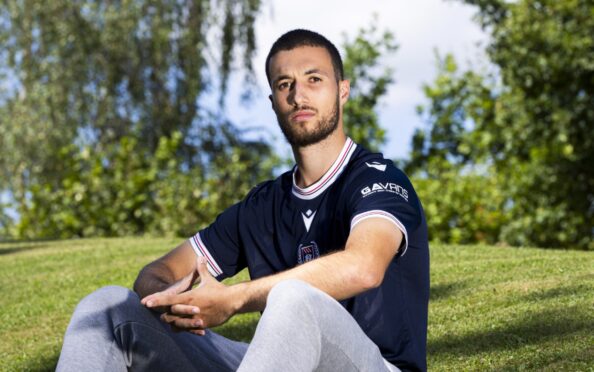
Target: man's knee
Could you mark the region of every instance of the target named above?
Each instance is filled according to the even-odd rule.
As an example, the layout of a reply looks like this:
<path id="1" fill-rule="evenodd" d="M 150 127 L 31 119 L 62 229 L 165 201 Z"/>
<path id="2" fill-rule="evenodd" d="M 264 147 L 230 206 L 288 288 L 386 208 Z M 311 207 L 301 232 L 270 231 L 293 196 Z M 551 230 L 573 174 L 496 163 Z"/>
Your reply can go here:
<path id="1" fill-rule="evenodd" d="M 326 300 L 331 298 L 320 290 L 300 280 L 292 279 L 288 279 L 280 282 L 273 287 L 270 292 L 267 299 L 267 305 L 280 306 L 299 309 L 312 304 L 321 304 Z"/>
<path id="2" fill-rule="evenodd" d="M 123 307 L 131 307 L 140 306 L 139 297 L 133 292 L 126 288 L 118 286 L 105 286 L 91 293 L 81 300 L 76 309 L 75 312 L 89 312 L 106 311 Z"/>

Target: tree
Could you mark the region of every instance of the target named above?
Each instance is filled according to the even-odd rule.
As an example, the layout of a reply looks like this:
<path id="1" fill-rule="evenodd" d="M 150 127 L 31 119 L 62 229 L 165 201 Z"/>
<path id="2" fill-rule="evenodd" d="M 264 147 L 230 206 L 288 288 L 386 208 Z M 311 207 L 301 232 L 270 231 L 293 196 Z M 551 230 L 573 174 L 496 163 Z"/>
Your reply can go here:
<path id="1" fill-rule="evenodd" d="M 368 28 L 361 28 L 354 39 L 350 40 L 345 36 L 345 40 L 343 44 L 344 54 L 344 73 L 346 78 L 350 80 L 351 88 L 351 95 L 343 111 L 345 130 L 353 140 L 372 151 L 378 151 L 385 142 L 385 130 L 380 126 L 376 110 L 380 100 L 387 92 L 387 88 L 393 81 L 391 68 L 381 68 L 381 58 L 387 54 L 395 52 L 397 48 L 393 34 L 388 31 L 378 34 L 377 27 L 372 25 Z"/>
<path id="2" fill-rule="evenodd" d="M 436 148 L 443 150 L 441 158 L 452 164 L 482 164 L 495 170 L 508 200 L 504 205 L 510 221 L 501 228 L 500 239 L 514 245 L 536 245 L 546 247 L 576 247 L 594 250 L 594 167 L 594 139 L 591 134 L 594 117 L 594 65 L 591 57 L 594 51 L 594 19 L 589 16 L 594 10 L 592 2 L 576 0 L 559 2 L 550 0 L 507 2 L 495 0 L 468 1 L 479 6 L 479 21 L 491 35 L 488 54 L 496 69 L 494 73 L 468 72 L 452 77 L 452 86 L 460 87 L 437 95 L 429 95 L 430 107 L 451 103 L 458 114 L 458 120 L 454 126 L 444 124 L 452 118 L 451 111 L 435 112 L 430 136 L 425 130 L 416 134 L 412 164 L 424 164 Z M 432 135 L 449 128 L 459 132 L 448 134 L 446 141 L 451 147 L 440 145 L 441 139 Z"/>
<path id="3" fill-rule="evenodd" d="M 482 159 L 477 148 L 484 148 L 486 144 L 484 139 L 472 137 L 468 126 L 477 123 L 491 122 L 494 116 L 495 100 L 492 90 L 492 84 L 482 75 L 473 71 L 460 72 L 459 67 L 452 55 L 447 55 L 442 58 L 437 54 L 437 77 L 432 83 L 423 86 L 423 91 L 429 102 L 425 105 L 417 108 L 418 114 L 422 116 L 429 128 L 416 130 L 413 136 L 411 156 L 404 169 L 411 174 L 424 170 L 427 176 L 435 178 L 440 176 L 444 172 L 454 169 L 459 169 L 479 163 Z M 497 148 L 492 150 L 497 153 Z"/>
<path id="4" fill-rule="evenodd" d="M 253 185 L 272 176 L 279 160 L 265 140 L 248 140 L 225 117 L 223 107 L 209 108 L 201 101 L 206 92 L 218 89 L 222 98 L 226 91 L 226 82 L 239 53 L 248 83 L 253 78 L 251 60 L 255 48 L 253 26 L 261 2 L 255 0 L 233 1 L 156 2 L 145 0 L 111 3 L 55 1 L 50 4 L 38 1 L 22 2 L 9 0 L 0 12 L 0 73 L 12 76 L 6 90 L 0 92 L 0 145 L 2 149 L 0 189 L 8 189 L 14 196 L 20 218 L 14 230 L 19 238 L 126 235 L 143 233 L 189 235 L 214 219 L 218 213 L 245 195 Z M 383 142 L 383 132 L 377 122 L 375 107 L 391 81 L 389 71 L 378 71 L 380 53 L 395 49 L 389 33 L 376 37 L 374 28 L 362 30 L 353 42 L 346 42 L 346 68 L 353 81 L 353 102 L 348 115 L 354 140 L 364 140 L 363 135 L 376 136 L 376 140 L 363 142 L 374 150 Z M 215 73 L 211 72 L 215 65 L 221 66 Z"/>
<path id="5" fill-rule="evenodd" d="M 62 224 L 64 219 L 82 220 L 84 214 L 68 213 L 77 209 L 82 200 L 55 200 L 59 196 L 80 198 L 83 194 L 68 187 L 76 187 L 91 191 L 99 184 L 116 189 L 128 181 L 129 172 L 136 172 L 138 183 L 128 192 L 148 201 L 155 196 L 150 189 L 155 182 L 163 182 L 165 169 L 149 170 L 151 162 L 163 142 L 181 136 L 170 155 L 181 173 L 208 179 L 216 176 L 210 165 L 218 158 L 231 155 L 219 149 L 224 147 L 242 154 L 237 160 L 266 164 L 255 158 L 271 150 L 261 142 L 246 147 L 238 132 L 220 116 L 213 116 L 213 110 L 202 103 L 204 94 L 214 89 L 217 82 L 210 70 L 217 65 L 218 86 L 221 96 L 225 96 L 227 79 L 236 61 L 240 60 L 247 80 L 251 79 L 253 54 L 255 49 L 254 23 L 260 7 L 258 0 L 212 2 L 205 0 L 188 2 L 139 0 L 119 2 L 70 1 L 6 0 L 0 11 L 0 74 L 8 81 L 0 92 L 0 190 L 10 190 L 22 219 L 21 233 L 28 235 L 85 235 L 83 228 L 61 229 L 65 226 L 80 226 L 81 222 Z M 107 193 L 102 207 L 118 210 L 108 228 L 102 229 L 102 234 L 119 234 L 119 226 L 129 223 L 134 227 L 125 232 L 143 232 L 150 223 L 137 221 L 143 207 L 117 203 L 117 197 Z M 35 212 L 47 216 L 51 228 L 35 230 Z M 270 174 L 257 167 L 255 175 Z M 119 168 L 124 173 L 121 178 L 116 177 Z M 65 213 L 63 219 L 54 216 Z"/>
<path id="6" fill-rule="evenodd" d="M 0 41 L 3 51 L 0 70 L 12 76 L 13 87 L 3 95 L 2 146 L 11 157 L 3 157 L 4 175 L 24 175 L 24 182 L 33 177 L 55 174 L 53 154 L 61 147 L 77 140 L 101 145 L 116 142 L 124 135 L 138 136 L 151 154 L 155 150 L 160 138 L 178 130 L 190 136 L 202 114 L 199 98 L 212 84 L 207 68 L 207 60 L 214 51 L 208 47 L 215 41 L 221 45 L 221 55 L 212 62 L 220 64 L 222 95 L 237 46 L 243 49 L 242 60 L 249 73 L 254 49 L 253 23 L 259 8 L 259 1 L 226 1 L 214 3 L 209 1 L 175 2 L 134 1 L 105 3 L 88 0 L 81 2 L 57 1 L 16 1 L 6 1 L 0 13 Z M 196 149 L 189 140 L 183 151 L 187 161 L 193 161 Z M 24 164 L 37 164 L 25 171 Z M 16 181 L 16 177 L 2 177 Z"/>
<path id="7" fill-rule="evenodd" d="M 416 130 L 413 136 L 411 157 L 405 166 L 405 171 L 413 176 L 416 190 L 423 203 L 428 223 L 429 233 L 432 240 L 450 243 L 494 243 L 499 242 L 502 226 L 508 223 L 508 213 L 506 206 L 508 199 L 502 189 L 503 182 L 490 163 L 479 156 L 477 149 L 484 141 L 468 128 L 469 124 L 493 119 L 494 111 L 494 98 L 491 91 L 491 86 L 484 80 L 483 76 L 472 71 L 461 72 L 452 55 L 447 55 L 442 58 L 437 56 L 438 73 L 436 79 L 422 88 L 429 103 L 418 108 L 419 113 L 427 124 L 428 128 Z"/>
<path id="8" fill-rule="evenodd" d="M 483 16 L 485 23 L 492 28 L 492 42 L 488 50 L 491 60 L 499 67 L 503 86 L 496 118 L 492 126 L 493 142 L 501 144 L 502 154 L 499 169 L 515 179 L 510 191 L 515 195 L 513 209 L 514 219 L 503 232 L 505 240 L 518 244 L 530 243 L 545 246 L 575 246 L 594 249 L 594 167 L 594 139 L 591 134 L 594 120 L 594 64 L 592 60 L 594 49 L 594 19 L 590 16 L 594 10 L 594 4 L 589 1 L 576 0 L 559 2 L 560 1 L 525 1 L 507 5 L 506 15 L 500 19 Z"/>

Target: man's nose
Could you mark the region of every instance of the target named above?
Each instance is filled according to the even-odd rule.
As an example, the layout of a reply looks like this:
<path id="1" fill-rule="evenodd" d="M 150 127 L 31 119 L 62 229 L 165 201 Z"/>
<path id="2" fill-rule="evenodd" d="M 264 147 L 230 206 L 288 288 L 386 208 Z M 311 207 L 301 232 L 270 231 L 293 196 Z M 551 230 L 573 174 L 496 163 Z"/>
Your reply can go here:
<path id="1" fill-rule="evenodd" d="M 307 95 L 306 88 L 303 83 L 295 82 L 293 84 L 291 93 L 290 97 L 291 103 L 297 106 L 301 106 L 303 104 L 307 102 Z"/>

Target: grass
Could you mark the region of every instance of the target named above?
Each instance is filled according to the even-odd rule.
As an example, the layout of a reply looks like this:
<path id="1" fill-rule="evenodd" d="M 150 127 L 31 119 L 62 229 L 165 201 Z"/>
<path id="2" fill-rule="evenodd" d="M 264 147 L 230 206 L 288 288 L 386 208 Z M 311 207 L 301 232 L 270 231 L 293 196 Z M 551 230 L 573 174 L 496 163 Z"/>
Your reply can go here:
<path id="1" fill-rule="evenodd" d="M 587 252 L 472 246 L 433 245 L 431 249 L 432 285 L 428 338 L 428 361 L 430 370 L 541 370 L 594 371 L 594 253 Z M 141 267 L 178 243 L 179 239 L 124 238 L 34 242 L 0 243 L 0 371 L 53 371 L 59 354 L 63 334 L 75 305 L 85 295 L 104 285 L 115 284 L 131 287 L 136 274 Z M 228 337 L 243 340 L 250 340 L 259 315 L 251 314 L 237 317 L 217 330 Z M 237 280 L 246 280 L 243 272 Z"/>

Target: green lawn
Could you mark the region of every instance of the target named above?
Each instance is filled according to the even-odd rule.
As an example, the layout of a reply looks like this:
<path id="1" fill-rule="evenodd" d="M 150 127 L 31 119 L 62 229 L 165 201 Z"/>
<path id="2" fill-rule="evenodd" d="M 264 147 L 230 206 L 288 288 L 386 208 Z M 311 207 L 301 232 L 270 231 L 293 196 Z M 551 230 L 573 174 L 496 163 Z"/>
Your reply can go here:
<path id="1" fill-rule="evenodd" d="M 594 371 L 594 253 L 571 251 L 502 248 L 498 247 L 433 245 L 431 249 L 432 283 L 429 326 L 428 361 L 430 370 L 541 370 Z M 62 337 L 72 311 L 78 301 L 88 293 L 106 284 L 117 284 L 130 287 L 139 269 L 145 264 L 179 243 L 179 239 L 127 238 L 11 243 L 0 243 L 0 370 L 15 371 L 27 370 L 40 371 L 53 370 L 59 353 Z M 247 315 L 233 319 L 217 331 L 235 339 L 250 340 L 258 315 Z"/>

